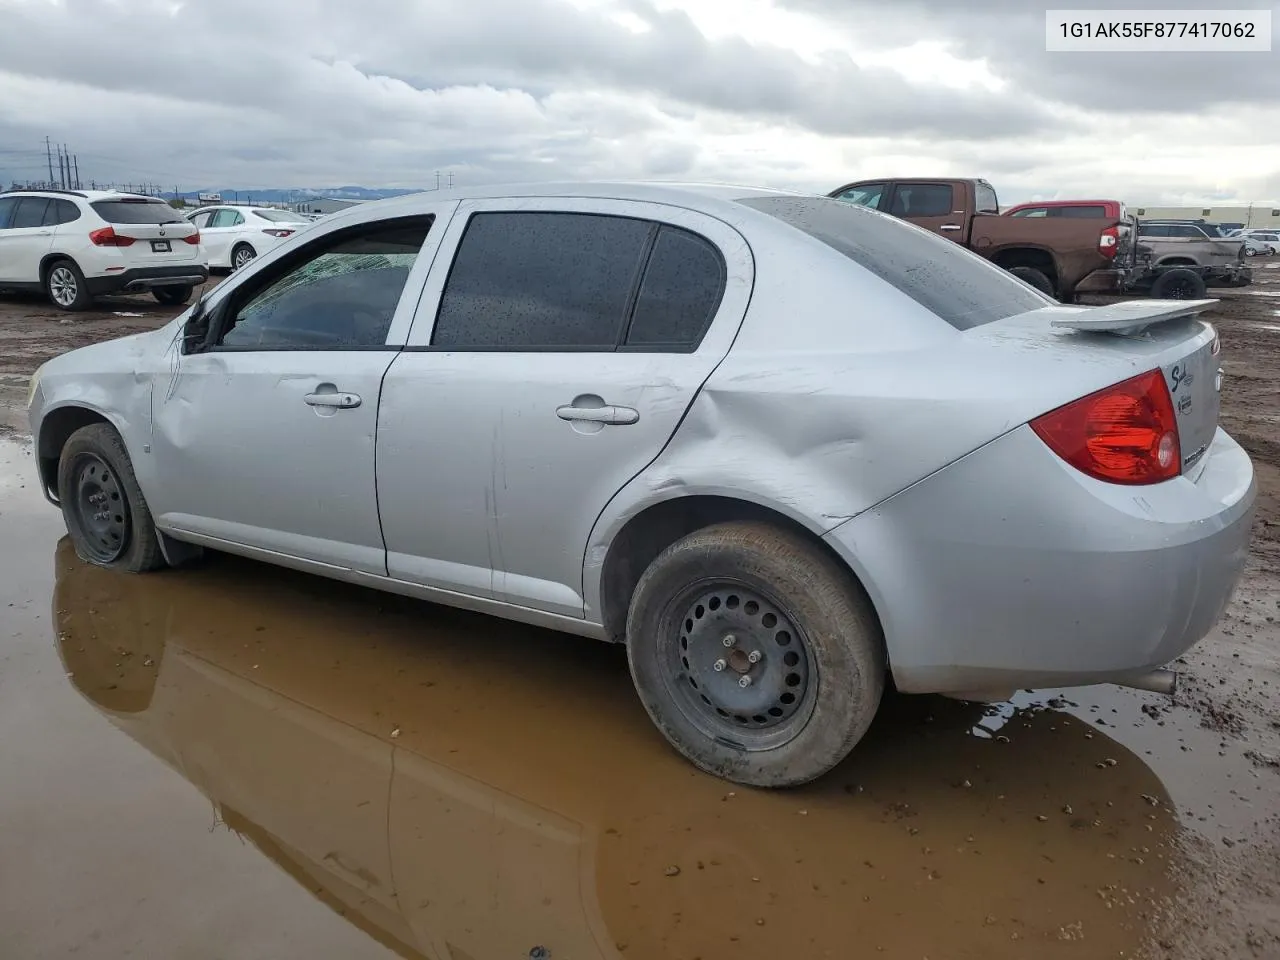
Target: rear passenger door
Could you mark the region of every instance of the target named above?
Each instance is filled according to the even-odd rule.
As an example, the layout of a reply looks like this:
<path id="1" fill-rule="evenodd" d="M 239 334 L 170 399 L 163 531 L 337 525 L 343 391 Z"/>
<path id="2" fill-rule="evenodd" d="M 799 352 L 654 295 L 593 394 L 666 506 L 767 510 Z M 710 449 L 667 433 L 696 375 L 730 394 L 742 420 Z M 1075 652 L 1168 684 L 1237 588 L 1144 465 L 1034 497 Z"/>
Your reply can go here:
<path id="1" fill-rule="evenodd" d="M 378 425 L 377 482 L 390 576 L 450 591 L 578 618 L 583 617 L 582 574 L 585 545 L 597 517 L 614 494 L 659 455 L 704 381 L 728 350 L 747 308 L 754 273 L 750 252 L 741 235 L 718 219 L 668 206 L 627 201 L 539 199 L 465 202 L 454 217 L 425 290 L 408 344 L 386 375 Z"/>

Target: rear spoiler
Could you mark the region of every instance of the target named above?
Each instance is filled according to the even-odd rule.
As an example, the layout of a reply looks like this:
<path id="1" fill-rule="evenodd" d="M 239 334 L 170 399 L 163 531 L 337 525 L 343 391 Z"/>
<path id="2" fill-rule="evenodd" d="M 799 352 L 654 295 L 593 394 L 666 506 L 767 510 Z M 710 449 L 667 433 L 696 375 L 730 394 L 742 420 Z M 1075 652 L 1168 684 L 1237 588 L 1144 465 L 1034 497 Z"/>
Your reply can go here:
<path id="1" fill-rule="evenodd" d="M 1122 334 L 1136 334 L 1153 325 L 1202 313 L 1220 301 L 1216 299 L 1186 300 L 1149 300 L 1125 301 L 1089 308 L 1048 307 L 1031 313 L 1046 315 L 1053 327 L 1089 332 L 1100 332 Z"/>

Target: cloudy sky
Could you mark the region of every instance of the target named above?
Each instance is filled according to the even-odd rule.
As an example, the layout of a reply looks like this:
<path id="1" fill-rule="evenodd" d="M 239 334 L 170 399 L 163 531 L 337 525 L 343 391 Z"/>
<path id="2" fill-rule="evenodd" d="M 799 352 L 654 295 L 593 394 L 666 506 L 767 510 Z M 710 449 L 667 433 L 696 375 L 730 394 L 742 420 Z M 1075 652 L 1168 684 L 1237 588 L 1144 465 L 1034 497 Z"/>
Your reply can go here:
<path id="1" fill-rule="evenodd" d="M 826 190 L 856 178 L 890 175 L 986 176 L 1006 201 L 1053 196 L 1105 196 L 1144 202 L 1280 201 L 1280 41 L 1274 53 L 1118 55 L 1044 52 L 1044 9 L 1109 6 L 1067 0 L 610 0 L 0 0 L 0 180 L 43 176 L 45 136 L 67 143 L 78 153 L 82 178 L 199 187 L 431 186 L 435 170 L 452 171 L 458 183 L 567 178 L 700 179 Z M 1195 6 L 1185 0 L 1127 0 L 1125 7 Z M 1233 0 L 1230 7 L 1271 9 L 1280 26 L 1280 4 Z"/>

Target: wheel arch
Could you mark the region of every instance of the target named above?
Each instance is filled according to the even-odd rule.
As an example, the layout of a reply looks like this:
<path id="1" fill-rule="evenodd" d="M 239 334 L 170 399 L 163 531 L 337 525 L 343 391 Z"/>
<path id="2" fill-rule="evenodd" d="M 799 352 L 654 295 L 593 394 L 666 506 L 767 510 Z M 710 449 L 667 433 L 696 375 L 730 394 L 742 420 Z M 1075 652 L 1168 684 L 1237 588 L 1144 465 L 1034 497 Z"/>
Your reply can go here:
<path id="1" fill-rule="evenodd" d="M 38 472 L 43 492 L 51 502 L 58 504 L 57 480 L 58 466 L 62 451 L 67 441 L 76 430 L 95 423 L 105 423 L 115 429 L 127 446 L 126 434 L 116 419 L 96 407 L 83 404 L 66 404 L 44 412 L 37 433 L 34 439 Z"/>
<path id="2" fill-rule="evenodd" d="M 83 270 L 73 256 L 64 252 L 51 252 L 44 255 L 40 261 L 39 266 L 39 278 L 42 286 L 46 283 L 48 274 L 54 263 L 65 260 L 71 263 L 79 270 L 83 273 Z"/>
<path id="3" fill-rule="evenodd" d="M 996 265 L 1006 270 L 1011 270 L 1016 267 L 1029 267 L 1044 273 L 1056 290 L 1059 285 L 1059 278 L 1057 262 L 1052 253 L 1044 248 L 1028 246 L 1004 247 L 991 256 L 991 261 Z"/>
<path id="4" fill-rule="evenodd" d="M 713 493 L 689 493 L 652 502 L 624 519 L 620 519 L 606 541 L 607 547 L 601 560 L 594 567 L 589 560 L 583 576 L 596 589 L 587 591 L 588 596 L 598 596 L 598 610 L 608 641 L 624 643 L 627 616 L 632 596 L 643 573 L 657 556 L 671 544 L 697 530 L 720 523 L 740 521 L 765 523 L 793 533 L 838 564 L 866 596 L 873 614 L 880 620 L 874 601 L 858 573 L 823 537 L 823 531 L 779 505 Z"/>

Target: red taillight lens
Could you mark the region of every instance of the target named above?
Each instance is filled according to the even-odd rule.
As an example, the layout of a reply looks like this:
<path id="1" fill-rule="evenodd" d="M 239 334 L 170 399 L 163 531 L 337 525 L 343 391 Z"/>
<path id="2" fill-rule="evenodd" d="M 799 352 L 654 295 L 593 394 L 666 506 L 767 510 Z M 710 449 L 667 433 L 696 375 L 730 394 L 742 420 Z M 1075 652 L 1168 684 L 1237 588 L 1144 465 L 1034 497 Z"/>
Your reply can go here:
<path id="1" fill-rule="evenodd" d="M 111 225 L 92 231 L 89 235 L 89 239 L 94 245 L 101 246 L 128 247 L 135 242 L 135 238 L 116 234 Z"/>
<path id="2" fill-rule="evenodd" d="M 1099 253 L 1104 257 L 1111 259 L 1115 257 L 1118 251 L 1119 237 L 1119 229 L 1114 226 L 1104 229 L 1100 235 L 1098 247 Z"/>
<path id="3" fill-rule="evenodd" d="M 1151 484 L 1178 477 L 1181 464 L 1176 418 L 1170 394 L 1161 371 L 1153 370 L 1082 398 L 1031 421 L 1031 428 L 1055 453 L 1075 468 L 1096 479 L 1121 484 Z"/>
<path id="4" fill-rule="evenodd" d="M 187 237 L 183 238 L 184 242 L 191 245 L 198 245 L 201 240 L 199 230 Z"/>
<path id="5" fill-rule="evenodd" d="M 288 236 L 295 232 L 293 229 L 263 229 L 263 232 L 269 235 L 279 238 L 283 238 Z"/>

